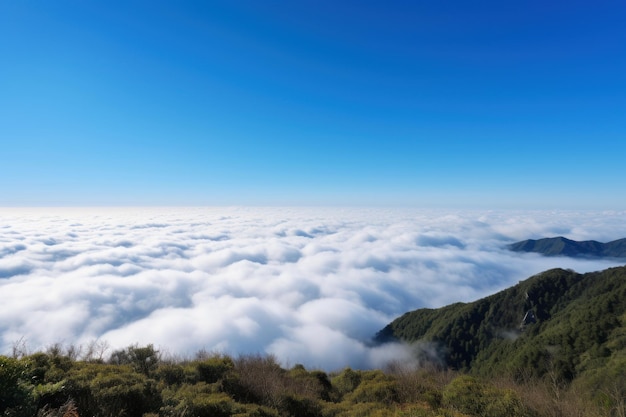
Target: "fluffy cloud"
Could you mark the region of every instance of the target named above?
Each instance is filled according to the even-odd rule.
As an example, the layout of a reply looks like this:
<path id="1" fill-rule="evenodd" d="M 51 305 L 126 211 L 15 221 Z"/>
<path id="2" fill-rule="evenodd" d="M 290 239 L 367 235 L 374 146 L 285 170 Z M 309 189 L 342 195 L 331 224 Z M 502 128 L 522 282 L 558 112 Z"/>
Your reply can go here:
<path id="1" fill-rule="evenodd" d="M 185 355 L 204 349 L 231 353 L 274 353 L 285 365 L 298 363 L 328 369 L 379 366 L 391 359 L 409 360 L 410 353 L 404 346 L 370 347 L 367 341 L 388 322 L 404 312 L 421 307 L 436 307 L 459 301 L 471 301 L 504 288 L 545 269 L 560 267 L 586 272 L 616 265 L 614 261 L 555 258 L 509 252 L 505 244 L 528 238 L 563 235 L 573 239 L 612 240 L 626 236 L 625 212 L 448 212 L 370 209 L 280 209 L 224 208 L 154 209 L 3 209 L 0 213 L 0 352 L 7 353 L 16 341 L 25 339 L 34 350 L 56 342 L 85 344 L 99 337 L 116 349 L 135 343 L 153 343 L 168 352 Z"/>

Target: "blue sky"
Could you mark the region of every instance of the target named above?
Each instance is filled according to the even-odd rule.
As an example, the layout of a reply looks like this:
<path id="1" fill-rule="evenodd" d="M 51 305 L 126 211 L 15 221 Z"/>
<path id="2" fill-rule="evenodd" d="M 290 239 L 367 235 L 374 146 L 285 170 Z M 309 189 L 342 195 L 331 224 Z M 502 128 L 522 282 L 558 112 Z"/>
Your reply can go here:
<path id="1" fill-rule="evenodd" d="M 0 4 L 0 205 L 389 205 L 506 208 L 626 208 L 626 4 L 622 1 L 536 1 L 514 2 L 492 1 L 209 1 L 58 1 L 5 1 Z"/>

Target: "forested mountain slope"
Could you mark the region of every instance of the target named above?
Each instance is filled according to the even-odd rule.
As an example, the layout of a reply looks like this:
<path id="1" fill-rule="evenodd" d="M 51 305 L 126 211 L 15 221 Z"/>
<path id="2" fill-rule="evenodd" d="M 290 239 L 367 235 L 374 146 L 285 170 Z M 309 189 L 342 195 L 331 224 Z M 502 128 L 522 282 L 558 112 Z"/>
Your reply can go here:
<path id="1" fill-rule="evenodd" d="M 587 383 L 592 383 L 602 375 L 623 380 L 626 373 L 626 267 L 617 267 L 598 272 L 579 274 L 570 270 L 554 269 L 541 273 L 489 297 L 470 303 L 459 303 L 436 309 L 420 309 L 403 315 L 384 328 L 376 337 L 379 342 L 397 339 L 409 342 L 428 342 L 430 347 L 435 346 L 446 366 L 488 376 L 503 373 L 517 377 L 540 377 L 550 374 L 562 381 L 570 382 L 582 375 Z"/>

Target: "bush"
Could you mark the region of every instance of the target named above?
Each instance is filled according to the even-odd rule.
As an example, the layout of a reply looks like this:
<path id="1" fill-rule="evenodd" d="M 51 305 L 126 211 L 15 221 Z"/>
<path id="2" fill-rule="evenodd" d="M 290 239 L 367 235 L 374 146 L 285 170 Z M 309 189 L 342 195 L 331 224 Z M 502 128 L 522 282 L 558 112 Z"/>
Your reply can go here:
<path id="1" fill-rule="evenodd" d="M 100 374 L 90 384 L 91 391 L 99 410 L 98 414 L 111 415 L 121 415 L 122 413 L 128 416 L 141 416 L 145 413 L 152 411 L 157 411 L 161 405 L 161 399 L 159 394 L 153 381 L 147 379 L 142 375 L 135 373 L 121 373 L 119 374 Z"/>
<path id="2" fill-rule="evenodd" d="M 472 415 L 481 415 L 485 406 L 483 396 L 483 387 L 477 380 L 472 377 L 466 375 L 462 375 L 454 379 L 443 391 L 442 402 L 444 405 Z"/>
<path id="3" fill-rule="evenodd" d="M 290 380 L 289 385 L 290 390 L 299 395 L 309 398 L 320 399 L 326 401 L 331 401 L 333 387 L 326 373 L 322 371 L 317 370 L 309 372 L 301 365 L 297 365 L 289 371 L 288 376 Z"/>
<path id="4" fill-rule="evenodd" d="M 124 365 L 128 364 L 132 366 L 135 371 L 147 375 L 151 375 L 153 371 L 155 371 L 160 361 L 160 356 L 158 351 L 154 349 L 154 345 L 150 344 L 144 347 L 140 347 L 135 345 L 122 350 L 119 350 L 112 353 L 110 358 L 109 363 L 120 365 Z"/>
<path id="5" fill-rule="evenodd" d="M 467 414 L 484 417 L 498 417 L 502 416 L 519 417 L 527 417 L 533 414 L 526 408 L 517 394 L 513 391 L 509 389 L 498 389 L 483 383 L 470 376 L 464 375 L 456 378 L 443 390 L 442 405 Z"/>
<path id="6" fill-rule="evenodd" d="M 271 407 L 278 408 L 281 397 L 284 393 L 288 384 L 286 378 L 286 371 L 280 367 L 274 356 L 248 355 L 238 357 L 234 364 L 233 375 L 224 382 L 223 380 L 224 390 L 234 396 L 236 400 L 246 403 L 252 403 L 252 402 Z"/>
<path id="7" fill-rule="evenodd" d="M 185 395 L 174 409 L 171 415 L 176 416 L 211 417 L 228 417 L 235 413 L 238 405 L 226 394 L 222 393 L 197 393 L 194 395 Z"/>
<path id="8" fill-rule="evenodd" d="M 82 363 L 81 366 L 75 368 L 68 376 L 64 391 L 68 397 L 74 399 L 81 415 L 118 416 L 122 414 L 129 417 L 136 416 L 140 417 L 145 413 L 158 411 L 161 406 L 161 396 L 155 381 L 143 375 L 133 371 L 129 366 L 111 365 L 106 365 L 94 363 Z"/>
<path id="9" fill-rule="evenodd" d="M 389 405 L 397 400 L 397 389 L 395 380 L 391 377 L 386 375 L 380 371 L 371 371 L 367 372 L 362 372 L 361 381 L 355 389 L 350 394 L 346 395 L 345 400 L 355 403 L 375 402 Z"/>
<path id="10" fill-rule="evenodd" d="M 215 383 L 224 377 L 227 372 L 231 371 L 234 367 L 234 363 L 231 358 L 226 356 L 217 355 L 196 363 L 196 367 L 198 376 L 198 380 L 208 383 Z"/>
<path id="11" fill-rule="evenodd" d="M 185 381 L 185 370 L 183 366 L 176 364 L 162 364 L 156 369 L 155 376 L 158 380 L 162 381 L 168 386 L 177 386 L 183 384 Z"/>
<path id="12" fill-rule="evenodd" d="M 340 417 L 394 417 L 396 413 L 384 405 L 377 403 L 362 403 L 346 405 L 343 403 L 341 408 L 335 407 L 336 413 L 331 416 Z"/>
<path id="13" fill-rule="evenodd" d="M 313 399 L 292 394 L 288 394 L 282 398 L 281 403 L 280 410 L 285 412 L 288 416 L 309 417 L 316 417 L 321 416 L 321 407 L 318 401 Z"/>
<path id="14" fill-rule="evenodd" d="M 360 372 L 355 371 L 348 367 L 346 368 L 340 373 L 331 379 L 331 382 L 337 393 L 342 397 L 347 394 L 355 390 L 361 381 L 361 376 Z"/>
<path id="15" fill-rule="evenodd" d="M 0 356 L 0 413 L 7 416 L 18 415 L 28 415 L 34 411 L 36 407 L 35 400 L 33 396 L 33 387 L 28 381 L 28 368 L 25 362 L 12 358 Z"/>

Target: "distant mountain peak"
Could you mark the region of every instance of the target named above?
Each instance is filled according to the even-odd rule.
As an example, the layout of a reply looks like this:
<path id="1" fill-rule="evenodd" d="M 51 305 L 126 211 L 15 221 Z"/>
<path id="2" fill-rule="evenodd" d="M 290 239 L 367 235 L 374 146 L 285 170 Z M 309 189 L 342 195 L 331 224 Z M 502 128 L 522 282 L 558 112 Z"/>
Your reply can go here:
<path id="1" fill-rule="evenodd" d="M 562 236 L 538 239 L 530 239 L 507 245 L 510 250 L 518 252 L 529 252 L 540 253 L 547 256 L 593 257 L 626 258 L 626 238 L 604 243 L 593 240 L 581 241 L 572 240 Z"/>

